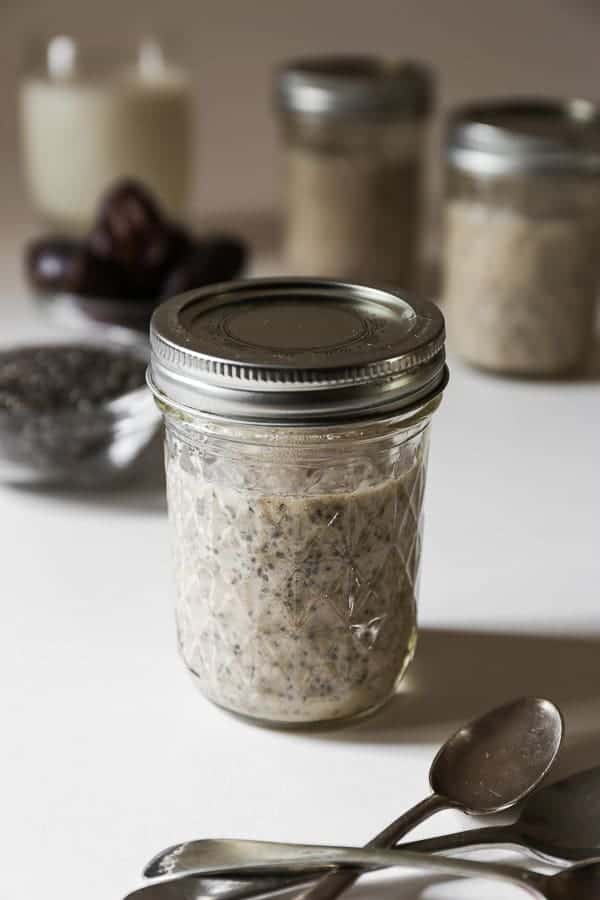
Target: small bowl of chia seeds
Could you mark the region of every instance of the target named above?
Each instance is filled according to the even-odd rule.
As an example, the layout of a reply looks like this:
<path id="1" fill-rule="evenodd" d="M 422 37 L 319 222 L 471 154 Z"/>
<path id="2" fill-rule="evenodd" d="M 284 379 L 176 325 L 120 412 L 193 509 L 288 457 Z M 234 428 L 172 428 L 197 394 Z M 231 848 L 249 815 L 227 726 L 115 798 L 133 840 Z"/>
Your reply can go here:
<path id="1" fill-rule="evenodd" d="M 0 481 L 15 484 L 60 484 L 92 487 L 105 486 L 132 476 L 160 427 L 160 419 L 145 383 L 145 373 L 148 350 L 142 342 L 122 344 L 88 340 L 69 342 L 36 343 L 0 350 Z"/>

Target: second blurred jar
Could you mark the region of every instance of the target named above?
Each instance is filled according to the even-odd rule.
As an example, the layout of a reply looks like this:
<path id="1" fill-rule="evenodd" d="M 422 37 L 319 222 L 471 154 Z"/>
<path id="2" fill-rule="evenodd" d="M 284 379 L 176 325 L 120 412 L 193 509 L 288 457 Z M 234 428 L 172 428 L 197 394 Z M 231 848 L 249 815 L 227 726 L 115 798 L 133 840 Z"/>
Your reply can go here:
<path id="1" fill-rule="evenodd" d="M 459 110 L 450 120 L 447 143 L 448 199 L 446 212 L 445 299 L 450 343 L 466 361 L 487 369 L 512 374 L 548 377 L 572 370 L 584 363 L 592 342 L 600 268 L 600 118 L 597 107 L 587 101 L 517 100 L 482 103 Z"/>
<path id="2" fill-rule="evenodd" d="M 281 67 L 276 74 L 276 100 L 286 142 L 287 192 L 287 258 L 292 269 L 305 275 L 328 276 L 350 280 L 389 282 L 403 288 L 413 288 L 416 280 L 422 208 L 422 174 L 426 127 L 432 102 L 432 81 L 429 71 L 416 63 L 390 64 L 368 57 L 330 57 L 300 60 Z"/>

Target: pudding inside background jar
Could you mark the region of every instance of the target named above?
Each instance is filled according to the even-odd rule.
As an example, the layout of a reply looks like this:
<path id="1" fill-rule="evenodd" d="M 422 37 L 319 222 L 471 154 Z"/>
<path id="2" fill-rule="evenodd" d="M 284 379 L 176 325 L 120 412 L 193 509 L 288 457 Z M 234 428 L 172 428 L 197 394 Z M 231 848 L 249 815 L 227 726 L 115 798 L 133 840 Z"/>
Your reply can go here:
<path id="1" fill-rule="evenodd" d="M 203 693 L 219 704 L 246 715 L 283 723 L 304 722 L 351 717 L 377 707 L 390 697 L 413 655 L 416 638 L 416 603 L 422 532 L 422 508 L 428 445 L 428 422 L 437 400 L 418 416 L 356 428 L 269 429 L 184 422 L 167 414 L 167 482 L 173 530 L 177 592 L 176 613 L 180 653 Z"/>
<path id="2" fill-rule="evenodd" d="M 449 120 L 446 147 L 448 165 L 443 303 L 447 312 L 450 342 L 466 362 L 481 368 L 513 376 L 558 377 L 585 368 L 593 348 L 600 270 L 597 251 L 600 226 L 600 113 L 596 104 L 582 100 L 523 99 L 486 101 L 456 110 Z"/>

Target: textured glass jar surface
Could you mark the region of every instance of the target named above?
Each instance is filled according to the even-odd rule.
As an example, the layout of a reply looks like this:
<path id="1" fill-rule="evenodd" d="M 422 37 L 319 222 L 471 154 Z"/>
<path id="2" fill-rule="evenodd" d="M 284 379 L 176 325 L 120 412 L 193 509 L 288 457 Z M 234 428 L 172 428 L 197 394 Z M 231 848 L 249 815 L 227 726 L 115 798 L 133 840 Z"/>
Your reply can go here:
<path id="1" fill-rule="evenodd" d="M 451 167 L 446 212 L 445 277 L 444 299 L 450 345 L 467 361 L 484 368 L 513 374 L 554 375 L 583 366 L 591 347 L 600 269 L 597 246 L 600 235 L 600 176 L 571 173 L 542 173 L 530 172 L 495 174 L 470 173 Z"/>
<path id="2" fill-rule="evenodd" d="M 392 694 L 412 656 L 416 637 L 416 603 L 422 531 L 422 510 L 428 443 L 428 416 L 393 426 L 372 425 L 355 431 L 211 425 L 205 421 L 185 421 L 166 411 L 166 470 L 177 587 L 176 617 L 180 652 L 203 693 L 217 704 L 247 716 L 283 723 L 311 722 L 356 716 L 378 706 Z"/>
<path id="3" fill-rule="evenodd" d="M 422 120 L 393 122 L 322 122 L 312 127 L 298 115 L 286 127 L 286 195 L 287 207 L 286 248 L 288 260 L 293 269 L 307 275 L 344 278 L 361 282 L 394 282 L 402 288 L 414 288 L 421 226 L 422 160 L 425 127 Z"/>

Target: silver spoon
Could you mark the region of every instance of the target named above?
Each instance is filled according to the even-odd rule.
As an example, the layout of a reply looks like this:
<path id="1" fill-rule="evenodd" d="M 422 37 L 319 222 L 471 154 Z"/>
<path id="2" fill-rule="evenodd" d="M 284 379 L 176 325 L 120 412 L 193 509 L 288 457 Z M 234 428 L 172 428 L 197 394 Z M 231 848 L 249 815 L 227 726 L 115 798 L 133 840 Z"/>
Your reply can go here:
<path id="1" fill-rule="evenodd" d="M 457 731 L 440 749 L 430 768 L 431 795 L 399 818 L 368 843 L 367 847 L 392 847 L 420 822 L 439 810 L 453 807 L 474 815 L 490 814 L 511 808 L 527 796 L 537 787 L 552 765 L 561 746 L 564 727 L 560 710 L 548 700 L 536 698 L 521 698 L 491 711 Z M 331 872 L 298 896 L 299 900 L 333 900 L 357 879 L 358 874 L 350 872 Z"/>
<path id="2" fill-rule="evenodd" d="M 539 900 L 597 900 L 600 895 L 600 859 L 578 864 L 553 875 L 547 875 L 503 864 L 483 863 L 412 852 L 400 849 L 388 850 L 369 848 L 365 849 L 228 840 L 208 840 L 204 842 L 204 861 L 192 874 L 197 876 L 255 874 L 263 876 L 279 872 L 290 875 L 326 867 L 350 867 L 353 877 L 357 866 L 370 870 L 386 867 L 407 868 L 454 876 L 502 879 L 524 888 Z M 188 875 L 169 876 L 165 880 L 156 881 L 128 895 L 124 900 L 196 900 L 198 894 L 193 894 L 195 878 Z"/>
<path id="3" fill-rule="evenodd" d="M 519 819 L 512 824 L 471 830 L 421 841 L 402 844 L 400 848 L 420 852 L 433 852 L 488 845 L 516 845 L 547 861 L 558 863 L 588 860 L 600 854 L 600 766 L 570 776 L 558 782 L 541 788 L 526 800 Z M 235 882 L 218 879 L 197 880 L 195 898 L 217 896 L 225 900 L 244 900 L 275 889 L 283 890 L 303 886 L 295 880 L 274 877 L 260 881 Z M 162 856 L 164 870 L 176 872 L 178 868 L 176 858 L 169 867 Z M 316 876 L 308 874 L 303 880 L 306 886 L 314 882 Z"/>
<path id="4" fill-rule="evenodd" d="M 447 807 L 454 807 L 476 815 L 491 813 L 512 807 L 535 789 L 552 765 L 560 747 L 563 731 L 562 717 L 557 707 L 546 699 L 522 698 L 495 709 L 457 731 L 442 747 L 433 761 L 430 772 L 432 795 L 396 820 L 369 843 L 369 847 L 392 847 L 410 830 L 430 815 Z M 195 847 L 200 842 L 192 841 L 164 850 L 150 862 L 144 871 L 145 877 L 156 877 L 171 873 L 184 873 L 196 867 Z M 335 896 L 357 877 L 354 872 L 329 873 L 313 889 L 319 889 L 319 900 Z"/>
<path id="5" fill-rule="evenodd" d="M 600 855 L 600 767 L 595 767 L 541 788 L 526 800 L 517 821 L 506 825 L 485 827 L 403 844 L 401 848 L 423 852 L 432 852 L 487 845 L 516 845 L 547 861 L 558 863 L 583 861 Z"/>
<path id="6" fill-rule="evenodd" d="M 267 897 L 271 898 L 294 887 L 314 883 L 314 874 L 308 874 L 291 878 L 282 879 L 280 875 L 274 875 L 258 879 L 254 877 L 231 879 L 222 877 L 202 878 L 188 876 L 173 880 L 155 881 L 129 894 L 127 898 L 143 898 L 143 900 L 192 900 L 260 900 Z"/>

